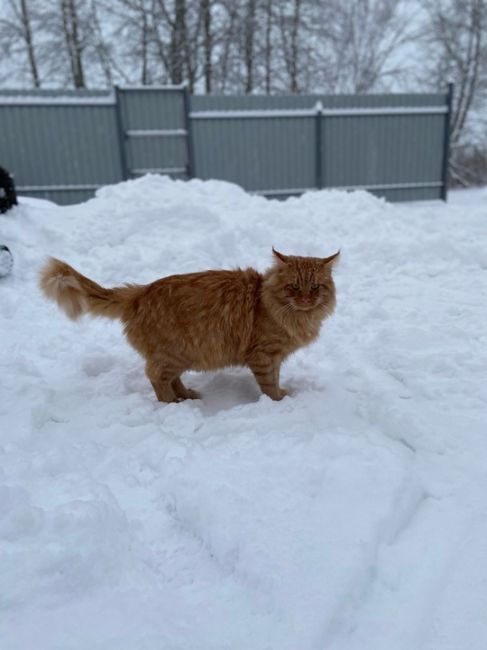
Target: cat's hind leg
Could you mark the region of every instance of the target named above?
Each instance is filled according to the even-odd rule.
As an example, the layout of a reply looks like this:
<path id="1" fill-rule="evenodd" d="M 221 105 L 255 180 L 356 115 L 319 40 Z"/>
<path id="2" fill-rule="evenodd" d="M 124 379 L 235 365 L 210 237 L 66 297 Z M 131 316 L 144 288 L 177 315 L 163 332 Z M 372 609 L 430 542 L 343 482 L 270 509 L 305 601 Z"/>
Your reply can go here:
<path id="1" fill-rule="evenodd" d="M 200 394 L 196 391 L 192 389 L 187 388 L 181 381 L 180 377 L 177 377 L 172 380 L 171 385 L 174 392 L 177 397 L 183 399 L 201 399 Z"/>

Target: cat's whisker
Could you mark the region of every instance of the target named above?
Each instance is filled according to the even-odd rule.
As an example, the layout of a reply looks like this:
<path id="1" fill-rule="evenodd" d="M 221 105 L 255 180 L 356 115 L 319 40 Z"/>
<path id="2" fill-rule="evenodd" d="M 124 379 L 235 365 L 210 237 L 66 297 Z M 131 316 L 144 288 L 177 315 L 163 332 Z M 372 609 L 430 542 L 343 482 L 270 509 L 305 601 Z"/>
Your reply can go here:
<path id="1" fill-rule="evenodd" d="M 296 311 L 295 306 L 290 302 L 287 303 L 281 306 L 278 312 L 279 317 L 283 317 L 287 316 L 295 311 Z"/>

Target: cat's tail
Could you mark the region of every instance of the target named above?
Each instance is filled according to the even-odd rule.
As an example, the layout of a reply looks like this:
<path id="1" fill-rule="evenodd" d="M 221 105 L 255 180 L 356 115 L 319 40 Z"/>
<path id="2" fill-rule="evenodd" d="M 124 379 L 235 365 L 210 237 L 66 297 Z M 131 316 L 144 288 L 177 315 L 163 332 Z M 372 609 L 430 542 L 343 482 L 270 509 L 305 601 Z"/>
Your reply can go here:
<path id="1" fill-rule="evenodd" d="M 135 287 L 125 287 L 110 289 L 104 288 L 75 270 L 67 264 L 55 258 L 51 258 L 41 271 L 39 282 L 41 289 L 48 298 L 56 302 L 69 318 L 76 320 L 84 314 L 89 314 L 97 316 L 103 316 L 114 319 L 122 317 L 134 296 Z"/>

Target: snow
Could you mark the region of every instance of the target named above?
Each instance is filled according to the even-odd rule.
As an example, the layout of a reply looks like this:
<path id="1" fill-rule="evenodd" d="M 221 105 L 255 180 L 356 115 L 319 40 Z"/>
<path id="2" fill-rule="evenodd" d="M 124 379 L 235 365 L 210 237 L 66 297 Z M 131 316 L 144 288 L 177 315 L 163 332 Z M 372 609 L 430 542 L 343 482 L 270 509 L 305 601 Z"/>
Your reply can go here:
<path id="1" fill-rule="evenodd" d="M 10 273 L 13 263 L 13 259 L 11 254 L 8 248 L 4 245 L 0 244 L 0 278 L 4 277 Z"/>
<path id="2" fill-rule="evenodd" d="M 487 190 L 452 193 L 449 203 L 389 204 L 364 192 L 319 191 L 283 201 L 270 201 L 223 182 L 181 181 L 149 176 L 98 190 L 96 199 L 62 208 L 46 201 L 27 199 L 0 219 L 1 239 L 16 257 L 12 273 L 0 281 L 0 602 L 1 650 L 154 650 L 412 650 L 484 650 L 487 642 L 487 248 Z M 250 373 L 243 368 L 187 376 L 187 384 L 202 391 L 203 400 L 166 405 L 156 402 L 141 361 L 124 340 L 119 323 L 91 318 L 74 324 L 39 294 L 35 276 L 48 254 L 60 257 L 107 286 L 125 282 L 148 282 L 169 273 L 248 265 L 266 269 L 272 245 L 286 253 L 328 255 L 341 247 L 342 260 L 336 271 L 338 307 L 316 344 L 292 357 L 283 368 L 283 383 L 293 394 L 277 403 L 260 394 Z"/>
<path id="3" fill-rule="evenodd" d="M 188 132 L 184 129 L 154 129 L 150 130 L 129 130 L 124 133 L 130 137 L 158 137 L 181 136 L 186 136 Z"/>
<path id="4" fill-rule="evenodd" d="M 259 118 L 314 117 L 319 114 L 323 116 L 337 117 L 344 116 L 369 116 L 415 114 L 420 115 L 439 114 L 448 113 L 448 106 L 440 106 L 389 106 L 383 107 L 343 108 L 323 108 L 322 102 L 317 102 L 314 108 L 310 109 L 273 109 L 251 110 L 208 110 L 192 111 L 189 116 L 193 119 L 238 119 L 247 118 L 252 119 Z"/>
<path id="5" fill-rule="evenodd" d="M 71 105 L 75 106 L 82 105 L 113 105 L 116 103 L 114 93 L 108 93 L 105 95 L 68 96 L 52 95 L 16 95 L 14 90 L 12 95 L 0 94 L 0 105 L 41 105 L 58 106 Z"/>
<path id="6" fill-rule="evenodd" d="M 286 109 L 228 110 L 206 110 L 190 111 L 190 119 L 223 119 L 221 118 L 236 119 L 247 118 L 252 119 L 256 118 L 305 117 L 316 117 L 317 113 L 316 107 L 309 109 Z"/>

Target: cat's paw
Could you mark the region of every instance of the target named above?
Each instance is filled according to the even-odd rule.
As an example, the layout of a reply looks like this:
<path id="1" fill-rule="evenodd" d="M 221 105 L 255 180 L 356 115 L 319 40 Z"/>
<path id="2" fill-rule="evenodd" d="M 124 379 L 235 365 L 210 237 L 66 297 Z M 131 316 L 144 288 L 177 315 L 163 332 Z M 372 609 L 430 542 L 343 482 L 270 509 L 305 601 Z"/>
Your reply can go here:
<path id="1" fill-rule="evenodd" d="M 201 395 L 198 391 L 191 389 L 186 389 L 185 399 L 201 399 Z"/>
<path id="2" fill-rule="evenodd" d="M 289 392 L 285 389 L 278 388 L 280 389 L 276 390 L 278 391 L 268 395 L 275 401 L 279 401 L 283 399 L 285 397 L 289 395 Z"/>

